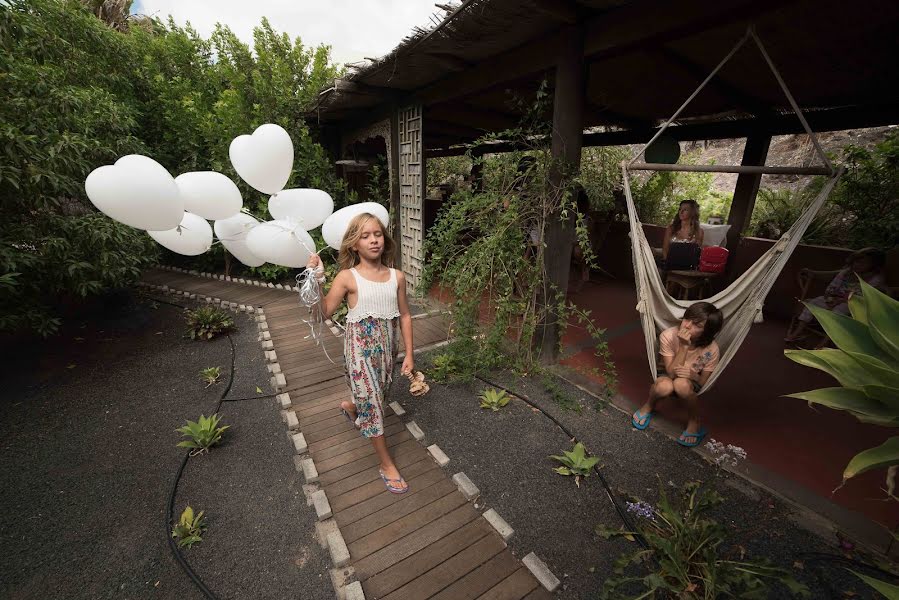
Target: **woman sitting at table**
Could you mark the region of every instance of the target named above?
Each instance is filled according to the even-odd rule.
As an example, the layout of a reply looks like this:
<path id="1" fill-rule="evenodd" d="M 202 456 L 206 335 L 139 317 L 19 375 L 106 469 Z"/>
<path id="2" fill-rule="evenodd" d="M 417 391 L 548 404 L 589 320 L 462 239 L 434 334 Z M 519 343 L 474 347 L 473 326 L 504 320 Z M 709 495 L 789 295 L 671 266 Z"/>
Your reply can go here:
<path id="1" fill-rule="evenodd" d="M 667 260 L 671 243 L 695 243 L 702 247 L 704 233 L 699 224 L 699 204 L 693 200 L 685 200 L 680 203 L 678 211 L 671 224 L 666 227 L 664 236 L 662 252 L 663 260 Z"/>

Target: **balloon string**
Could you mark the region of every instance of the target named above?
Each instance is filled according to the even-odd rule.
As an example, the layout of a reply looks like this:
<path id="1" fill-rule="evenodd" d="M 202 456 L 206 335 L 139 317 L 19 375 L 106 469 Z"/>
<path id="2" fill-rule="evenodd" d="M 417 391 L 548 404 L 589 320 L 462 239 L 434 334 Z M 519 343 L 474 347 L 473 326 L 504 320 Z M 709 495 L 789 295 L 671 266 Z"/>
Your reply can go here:
<path id="1" fill-rule="evenodd" d="M 327 359 L 333 364 L 337 364 L 329 355 L 325 345 L 322 340 L 322 330 L 325 325 L 325 320 L 321 304 L 322 298 L 321 285 L 317 277 L 316 270 L 308 267 L 295 277 L 299 290 L 299 303 L 308 308 L 310 312 L 311 320 L 302 319 L 310 328 L 310 334 L 303 339 L 312 338 L 317 346 L 321 346 Z"/>

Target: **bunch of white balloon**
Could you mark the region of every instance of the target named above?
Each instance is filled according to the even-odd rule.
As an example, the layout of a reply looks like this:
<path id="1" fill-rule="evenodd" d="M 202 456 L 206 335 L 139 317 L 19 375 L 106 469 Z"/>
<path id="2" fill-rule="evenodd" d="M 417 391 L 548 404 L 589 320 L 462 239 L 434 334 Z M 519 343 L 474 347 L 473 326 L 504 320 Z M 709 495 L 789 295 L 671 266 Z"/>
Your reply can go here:
<path id="1" fill-rule="evenodd" d="M 161 245 L 177 253 L 192 256 L 206 252 L 213 244 L 213 229 L 206 220 L 214 220 L 215 235 L 228 251 L 246 266 L 257 267 L 267 262 L 293 268 L 304 267 L 316 247 L 309 231 L 321 225 L 326 244 L 338 250 L 350 220 L 359 213 L 368 212 L 376 215 L 386 228 L 389 219 L 387 210 L 379 204 L 370 202 L 355 204 L 334 212 L 334 202 L 329 194 L 319 189 L 284 189 L 292 170 L 294 151 L 289 134 L 277 124 L 263 124 L 250 135 L 237 136 L 230 145 L 229 156 L 236 173 L 252 187 L 271 196 L 267 207 L 274 220 L 261 223 L 249 214 L 242 212 L 243 200 L 237 186 L 225 175 L 212 171 L 184 173 L 175 178 L 155 160 L 141 155 L 129 155 L 121 158 L 113 165 L 101 166 L 90 173 L 85 182 L 86 193 L 93 204 L 106 215 L 127 225 L 144 230 Z"/>

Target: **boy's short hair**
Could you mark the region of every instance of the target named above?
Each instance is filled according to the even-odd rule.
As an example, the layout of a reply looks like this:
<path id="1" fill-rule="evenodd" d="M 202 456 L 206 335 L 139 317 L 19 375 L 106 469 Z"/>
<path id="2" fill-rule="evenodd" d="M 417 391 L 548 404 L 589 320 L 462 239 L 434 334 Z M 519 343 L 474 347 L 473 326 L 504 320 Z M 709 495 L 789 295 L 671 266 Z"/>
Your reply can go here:
<path id="1" fill-rule="evenodd" d="M 704 347 L 709 345 L 720 331 L 723 325 L 723 313 L 716 307 L 712 303 L 701 301 L 693 304 L 686 309 L 683 318 L 698 323 L 704 323 L 704 329 L 702 334 L 695 342 L 695 347 Z"/>

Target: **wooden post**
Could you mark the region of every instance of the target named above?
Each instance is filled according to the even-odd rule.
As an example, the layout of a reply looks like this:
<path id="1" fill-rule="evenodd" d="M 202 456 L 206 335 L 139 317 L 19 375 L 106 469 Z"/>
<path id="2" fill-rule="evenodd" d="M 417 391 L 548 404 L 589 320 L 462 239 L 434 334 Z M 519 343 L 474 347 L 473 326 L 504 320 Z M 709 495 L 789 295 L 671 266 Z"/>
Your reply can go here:
<path id="1" fill-rule="evenodd" d="M 399 149 L 399 118 L 398 107 L 394 107 L 390 116 L 390 157 L 389 164 L 390 196 L 390 204 L 392 236 L 396 243 L 395 268 L 402 269 L 401 233 L 400 184 Z"/>
<path id="2" fill-rule="evenodd" d="M 726 245 L 730 252 L 729 264 L 733 263 L 734 255 L 742 234 L 749 225 L 761 179 L 761 173 L 740 173 L 737 179 L 733 199 L 727 221 L 731 226 L 728 232 Z M 762 134 L 747 136 L 741 163 L 742 166 L 760 166 L 765 164 L 771 140 L 771 135 Z"/>
<path id="3" fill-rule="evenodd" d="M 560 189 L 568 183 L 567 179 L 573 170 L 579 169 L 581 156 L 585 86 L 584 41 L 584 29 L 573 25 L 563 37 L 558 50 L 556 66 L 553 114 L 552 157 L 558 168 L 553 168 L 550 176 L 552 188 Z M 539 354 L 541 362 L 550 363 L 557 361 L 560 336 L 558 316 L 552 307 L 555 296 L 552 288 L 563 293 L 567 292 L 570 264 L 575 234 L 573 220 L 563 221 L 560 216 L 552 215 L 545 226 L 544 266 L 547 276 L 547 289 L 543 290 L 543 296 L 548 308 L 545 322 L 538 327 Z"/>

